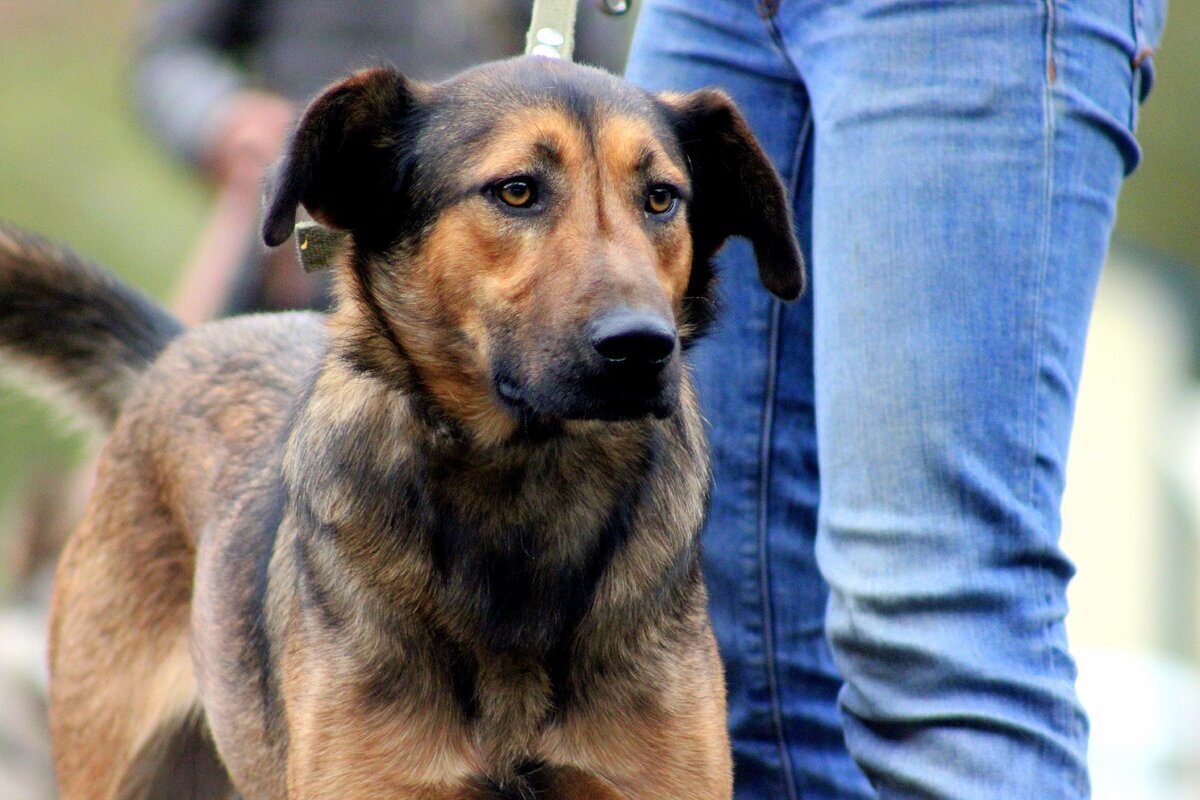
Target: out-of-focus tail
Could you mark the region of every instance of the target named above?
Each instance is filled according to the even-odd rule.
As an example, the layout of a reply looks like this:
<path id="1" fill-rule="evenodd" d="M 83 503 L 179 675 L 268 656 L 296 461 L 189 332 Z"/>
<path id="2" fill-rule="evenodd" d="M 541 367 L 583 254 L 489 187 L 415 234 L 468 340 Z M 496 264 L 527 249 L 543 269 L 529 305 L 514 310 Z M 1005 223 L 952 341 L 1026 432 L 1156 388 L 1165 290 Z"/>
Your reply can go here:
<path id="1" fill-rule="evenodd" d="M 27 369 L 63 392 L 106 429 L 111 426 L 139 375 L 183 328 L 175 318 L 148 297 L 123 284 L 105 270 L 40 237 L 0 222 L 0 359 Z"/>

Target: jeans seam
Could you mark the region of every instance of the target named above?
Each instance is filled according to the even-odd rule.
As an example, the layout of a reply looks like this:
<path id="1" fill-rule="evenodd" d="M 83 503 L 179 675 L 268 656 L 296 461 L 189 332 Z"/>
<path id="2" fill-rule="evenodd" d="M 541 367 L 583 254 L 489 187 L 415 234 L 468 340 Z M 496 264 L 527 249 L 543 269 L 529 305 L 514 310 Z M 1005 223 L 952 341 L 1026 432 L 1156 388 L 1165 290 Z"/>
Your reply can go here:
<path id="1" fill-rule="evenodd" d="M 770 702 L 770 708 L 786 793 L 788 800 L 800 800 L 792 760 L 792 752 L 784 726 L 780 687 L 775 654 L 774 621 L 769 563 L 768 537 L 771 476 L 771 449 L 778 378 L 781 326 L 783 303 L 771 297 L 768 336 L 767 370 L 765 380 L 760 448 L 760 479 L 757 528 L 764 659 Z M 811 114 L 810 110 L 801 125 L 802 135 L 798 138 L 787 180 L 789 197 L 794 198 L 798 184 L 798 172 L 806 145 Z M 765 26 L 776 46 L 800 79 L 799 72 L 789 56 L 777 25 L 772 16 L 764 18 Z"/>
<path id="2" fill-rule="evenodd" d="M 783 728 L 781 701 L 775 654 L 773 605 L 771 599 L 768 534 L 769 500 L 771 473 L 771 444 L 774 420 L 774 407 L 778 376 L 779 333 L 782 308 L 781 302 L 772 297 L 770 304 L 767 363 L 760 440 L 760 478 L 757 527 L 760 599 L 762 612 L 764 666 L 767 679 L 772 723 L 775 731 L 785 786 L 789 800 L 797 800 L 790 757 L 790 747 Z"/>
<path id="3" fill-rule="evenodd" d="M 1034 297 L 1035 303 L 1033 318 L 1032 361 L 1033 375 L 1031 403 L 1032 421 L 1028 447 L 1030 456 L 1029 478 L 1026 489 L 1026 501 L 1032 505 L 1035 499 L 1037 448 L 1040 432 L 1040 383 L 1038 377 L 1041 367 L 1041 326 L 1043 293 L 1050 256 L 1052 218 L 1054 164 L 1054 84 L 1056 79 L 1054 53 L 1055 0 L 1045 0 L 1046 16 L 1045 36 L 1046 82 L 1043 100 L 1044 126 L 1043 156 L 1044 160 L 1043 177 L 1044 186 L 1042 227 L 1039 245 L 1039 260 Z"/>
<path id="4" fill-rule="evenodd" d="M 1056 26 L 1056 0 L 1045 0 L 1046 15 L 1045 54 L 1047 64 L 1044 97 L 1045 122 L 1044 127 L 1044 207 L 1039 269 L 1037 277 L 1032 356 L 1033 382 L 1031 404 L 1033 412 L 1030 441 L 1030 466 L 1026 500 L 1032 508 L 1037 502 L 1035 484 L 1037 476 L 1038 446 L 1041 439 L 1042 397 L 1043 393 L 1040 376 L 1042 365 L 1042 322 L 1045 285 L 1051 257 L 1051 243 L 1053 232 L 1055 161 L 1055 140 L 1057 133 L 1054 98 L 1057 79 L 1055 64 Z M 1053 673 L 1054 649 L 1051 622 L 1042 624 L 1042 639 L 1052 646 L 1046 648 L 1047 672 Z M 1086 793 L 1086 786 L 1075 786 L 1080 797 Z"/>
<path id="5" fill-rule="evenodd" d="M 1029 476 L 1026 488 L 1026 502 L 1031 507 L 1037 505 L 1035 484 L 1037 476 L 1038 447 L 1041 436 L 1041 334 L 1045 280 L 1049 268 L 1053 215 L 1054 153 L 1055 124 L 1054 109 L 1054 54 L 1055 0 L 1045 0 L 1047 15 L 1045 36 L 1046 40 L 1047 76 L 1043 101 L 1044 125 L 1043 211 L 1038 270 L 1035 283 L 1031 364 L 1033 374 L 1031 403 L 1032 417 L 1028 447 L 1029 459 Z"/>

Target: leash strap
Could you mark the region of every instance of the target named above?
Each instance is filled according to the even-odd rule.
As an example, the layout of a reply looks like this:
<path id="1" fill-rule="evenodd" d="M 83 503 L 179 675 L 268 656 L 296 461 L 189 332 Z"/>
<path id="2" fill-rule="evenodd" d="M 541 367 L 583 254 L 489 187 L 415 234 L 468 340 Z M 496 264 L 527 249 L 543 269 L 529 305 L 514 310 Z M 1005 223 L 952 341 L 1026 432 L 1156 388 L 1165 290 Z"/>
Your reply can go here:
<path id="1" fill-rule="evenodd" d="M 526 54 L 550 57 L 570 61 L 573 55 L 575 22 L 578 0 L 534 0 L 530 25 L 526 39 Z"/>

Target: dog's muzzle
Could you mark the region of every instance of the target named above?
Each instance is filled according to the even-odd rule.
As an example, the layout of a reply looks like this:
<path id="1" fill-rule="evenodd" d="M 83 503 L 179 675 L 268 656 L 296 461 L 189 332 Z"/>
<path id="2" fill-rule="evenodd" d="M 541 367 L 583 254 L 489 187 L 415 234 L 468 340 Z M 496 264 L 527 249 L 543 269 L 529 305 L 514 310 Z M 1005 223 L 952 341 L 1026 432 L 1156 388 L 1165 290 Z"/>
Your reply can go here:
<path id="1" fill-rule="evenodd" d="M 564 346 L 545 370 L 535 376 L 526 373 L 520 360 L 511 356 L 498 362 L 494 380 L 496 394 L 502 402 L 518 414 L 553 419 L 629 420 L 650 415 L 661 418 L 672 414 L 679 400 L 680 365 L 678 336 L 672 322 L 659 313 L 626 307 L 603 310 L 585 323 L 578 338 Z"/>

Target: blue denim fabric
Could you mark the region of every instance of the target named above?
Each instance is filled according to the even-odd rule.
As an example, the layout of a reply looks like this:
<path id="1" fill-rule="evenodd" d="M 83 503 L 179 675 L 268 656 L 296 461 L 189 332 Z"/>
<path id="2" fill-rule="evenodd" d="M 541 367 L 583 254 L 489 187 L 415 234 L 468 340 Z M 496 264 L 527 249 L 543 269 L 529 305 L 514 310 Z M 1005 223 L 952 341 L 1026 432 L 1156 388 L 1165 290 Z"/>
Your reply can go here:
<path id="1" fill-rule="evenodd" d="M 773 301 L 756 283 L 752 253 L 738 240 L 719 257 L 725 313 L 714 335 L 693 354 L 712 438 L 716 484 L 704 545 L 712 615 L 726 665 L 738 798 L 919 798 L 1020 800 L 1087 797 L 1086 720 L 1074 692 L 1075 667 L 1064 636 L 1065 590 L 1074 568 L 1058 547 L 1063 474 L 1088 319 L 1122 178 L 1140 158 L 1132 131 L 1165 11 L 1159 0 L 758 0 L 646 0 L 627 75 L 651 90 L 721 86 L 737 100 L 792 192 L 798 235 L 812 267 L 813 292 L 790 306 Z"/>

